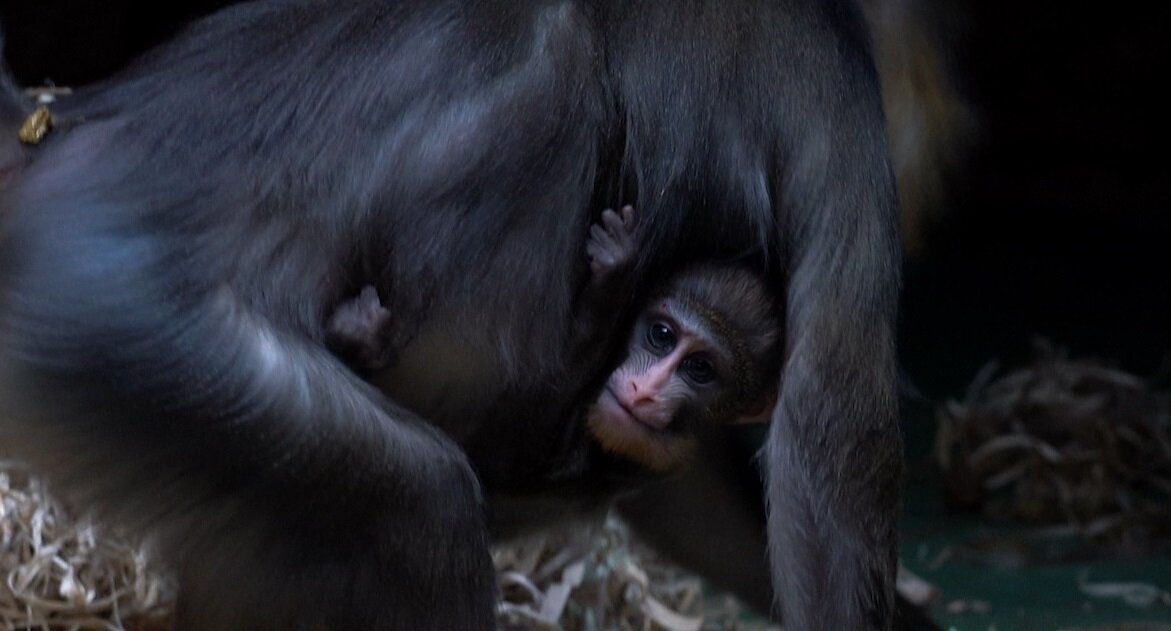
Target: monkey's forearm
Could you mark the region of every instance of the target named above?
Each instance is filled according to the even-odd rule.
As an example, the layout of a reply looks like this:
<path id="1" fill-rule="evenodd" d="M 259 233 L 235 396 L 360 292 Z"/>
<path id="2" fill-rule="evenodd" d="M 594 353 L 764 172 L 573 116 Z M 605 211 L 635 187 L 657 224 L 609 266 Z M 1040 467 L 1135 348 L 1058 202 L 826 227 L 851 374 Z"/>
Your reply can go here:
<path id="1" fill-rule="evenodd" d="M 589 283 L 579 296 L 568 346 L 568 358 L 572 367 L 586 367 L 597 366 L 611 355 L 625 336 L 629 312 L 634 302 L 634 274 L 628 265 L 602 275 L 594 274 Z"/>
<path id="2" fill-rule="evenodd" d="M 616 349 L 616 331 L 621 329 L 633 300 L 635 280 L 634 259 L 638 249 L 634 233 L 634 207 L 626 204 L 617 212 L 609 208 L 602 212 L 598 223 L 591 226 L 586 252 L 590 260 L 591 277 L 575 304 L 575 317 L 569 339 L 569 359 L 571 366 L 582 368 L 596 365 Z"/>

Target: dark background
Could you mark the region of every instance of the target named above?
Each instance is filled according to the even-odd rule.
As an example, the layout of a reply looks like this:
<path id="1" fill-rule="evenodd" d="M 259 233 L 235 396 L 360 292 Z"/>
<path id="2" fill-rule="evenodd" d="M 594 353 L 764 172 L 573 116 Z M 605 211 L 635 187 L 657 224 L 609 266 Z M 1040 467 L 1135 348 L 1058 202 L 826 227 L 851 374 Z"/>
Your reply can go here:
<path id="1" fill-rule="evenodd" d="M 5 58 L 14 74 L 24 85 L 38 85 L 48 80 L 58 85 L 75 86 L 97 80 L 114 72 L 134 56 L 165 39 L 193 18 L 232 4 L 232 0 L 106 0 L 100 3 L 81 0 L 5 0 L 0 6 L 0 22 L 5 38 Z"/>
<path id="2" fill-rule="evenodd" d="M 907 372 L 928 392 L 952 391 L 991 357 L 1014 363 L 1028 358 L 1032 336 L 1044 336 L 1074 354 L 1098 356 L 1145 375 L 1160 372 L 1171 343 L 1171 277 L 1168 262 L 1171 189 L 1168 185 L 1168 103 L 1163 84 L 1171 75 L 1170 8 L 1164 4 L 1111 5 L 1098 2 L 1017 2 L 988 0 L 966 2 L 954 42 L 956 78 L 978 117 L 975 143 L 940 212 L 941 220 L 928 235 L 924 256 L 908 261 L 902 336 Z"/>

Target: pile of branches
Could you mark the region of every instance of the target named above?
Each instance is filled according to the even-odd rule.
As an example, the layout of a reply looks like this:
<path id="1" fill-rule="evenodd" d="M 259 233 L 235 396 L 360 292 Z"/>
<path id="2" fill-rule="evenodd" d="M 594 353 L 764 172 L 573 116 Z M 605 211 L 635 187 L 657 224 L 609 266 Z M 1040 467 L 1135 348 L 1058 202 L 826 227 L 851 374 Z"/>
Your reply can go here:
<path id="1" fill-rule="evenodd" d="M 1049 345 L 1039 345 L 1035 364 L 996 378 L 996 365 L 985 366 L 962 401 L 950 401 L 940 408 L 934 457 L 944 473 L 945 495 L 949 506 L 1011 516 L 1036 524 L 1065 524 L 1085 538 L 1122 543 L 1168 538 L 1171 526 L 1171 397 L 1133 375 L 1090 361 L 1074 361 Z"/>
<path id="2" fill-rule="evenodd" d="M 149 549 L 127 537 L 74 515 L 48 492 L 43 483 L 15 461 L 0 462 L 0 629 L 147 631 L 162 631 L 171 627 L 177 585 L 164 569 L 152 562 Z M 766 629 L 763 623 L 742 622 L 743 607 L 729 597 L 705 596 L 700 580 L 673 567 L 631 540 L 624 526 L 613 520 L 589 529 L 571 529 L 498 547 L 493 550 L 503 599 L 497 614 L 501 629 L 548 630 L 644 630 L 681 631 Z"/>

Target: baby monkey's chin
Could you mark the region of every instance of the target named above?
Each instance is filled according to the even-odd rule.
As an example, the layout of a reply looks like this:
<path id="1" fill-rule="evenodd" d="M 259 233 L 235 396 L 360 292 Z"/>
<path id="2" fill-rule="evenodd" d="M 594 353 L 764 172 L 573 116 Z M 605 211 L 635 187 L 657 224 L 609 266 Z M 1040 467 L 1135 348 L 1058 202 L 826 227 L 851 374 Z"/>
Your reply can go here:
<path id="1" fill-rule="evenodd" d="M 621 405 L 608 387 L 602 391 L 596 404 L 591 407 L 587 415 L 587 429 L 604 450 L 627 459 L 654 472 L 665 473 L 675 471 L 692 459 L 696 447 L 694 437 L 675 434 L 654 428 L 642 422 Z"/>

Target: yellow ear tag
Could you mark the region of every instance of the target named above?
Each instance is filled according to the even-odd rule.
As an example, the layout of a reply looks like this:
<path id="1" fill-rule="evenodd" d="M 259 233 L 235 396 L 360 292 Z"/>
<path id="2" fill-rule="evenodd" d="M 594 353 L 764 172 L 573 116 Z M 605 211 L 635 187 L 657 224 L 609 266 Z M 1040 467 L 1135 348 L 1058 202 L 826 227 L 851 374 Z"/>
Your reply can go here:
<path id="1" fill-rule="evenodd" d="M 20 128 L 18 135 L 21 142 L 26 144 L 35 145 L 41 142 L 52 126 L 52 116 L 48 109 L 45 105 L 40 105 L 25 119 Z"/>

